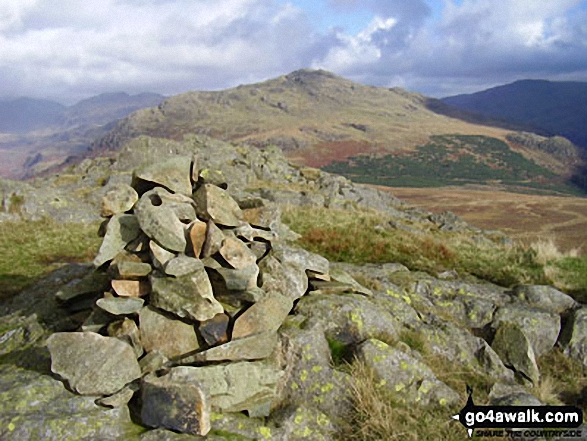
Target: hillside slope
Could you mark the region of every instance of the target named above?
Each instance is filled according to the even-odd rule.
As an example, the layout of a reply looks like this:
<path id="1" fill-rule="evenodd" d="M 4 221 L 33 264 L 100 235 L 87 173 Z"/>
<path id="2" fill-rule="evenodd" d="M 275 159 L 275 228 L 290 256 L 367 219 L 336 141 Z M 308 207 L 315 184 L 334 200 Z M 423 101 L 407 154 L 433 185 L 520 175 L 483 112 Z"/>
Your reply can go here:
<path id="1" fill-rule="evenodd" d="M 478 113 L 486 116 L 503 119 L 512 123 L 525 124 L 532 126 L 538 130 L 545 131 L 550 134 L 564 136 L 579 146 L 587 148 L 587 82 L 554 82 L 542 80 L 521 80 L 513 83 L 466 95 L 460 95 L 444 98 L 443 102 L 463 110 Z"/>
<path id="2" fill-rule="evenodd" d="M 215 92 L 191 92 L 171 97 L 155 108 L 143 109 L 120 121 L 113 130 L 92 146 L 93 156 L 109 155 L 134 138 L 144 135 L 180 141 L 186 134 L 203 134 L 222 140 L 260 147 L 275 145 L 281 147 L 289 159 L 297 164 L 328 169 L 361 182 L 385 185 L 402 185 L 431 186 L 446 185 L 445 168 L 438 169 L 439 160 L 452 168 L 448 183 L 498 183 L 546 188 L 559 191 L 574 191 L 565 186 L 582 163 L 578 152 L 559 155 L 536 142 L 519 142 L 510 130 L 526 127 L 498 123 L 488 118 L 477 118 L 465 112 L 446 112 L 448 106 L 440 101 L 397 88 L 380 88 L 358 84 L 325 71 L 303 69 L 268 81 Z M 442 148 L 437 155 L 421 155 L 421 150 L 441 137 L 468 137 L 456 150 Z M 399 171 L 380 165 L 386 161 L 399 164 L 402 158 L 408 158 L 408 167 L 401 166 Z M 358 173 L 352 163 L 370 164 Z M 504 152 L 494 152 L 486 146 L 493 145 Z M 376 175 L 370 172 L 379 169 Z"/>
<path id="3" fill-rule="evenodd" d="M 274 144 L 280 146 L 292 160 L 308 165 L 321 166 L 353 154 L 364 153 L 380 153 L 413 147 L 427 141 L 431 135 L 453 133 L 485 135 L 504 139 L 506 130 L 472 124 L 437 114 L 427 108 L 428 99 L 422 95 L 398 89 L 379 88 L 358 84 L 322 70 L 299 70 L 286 75 L 260 83 L 242 86 L 220 92 L 190 92 L 169 98 L 156 108 L 141 110 L 121 121 L 114 130 L 94 146 L 95 153 L 118 149 L 128 140 L 142 134 L 179 140 L 187 133 L 204 134 L 227 141 L 234 141 L 259 146 Z"/>

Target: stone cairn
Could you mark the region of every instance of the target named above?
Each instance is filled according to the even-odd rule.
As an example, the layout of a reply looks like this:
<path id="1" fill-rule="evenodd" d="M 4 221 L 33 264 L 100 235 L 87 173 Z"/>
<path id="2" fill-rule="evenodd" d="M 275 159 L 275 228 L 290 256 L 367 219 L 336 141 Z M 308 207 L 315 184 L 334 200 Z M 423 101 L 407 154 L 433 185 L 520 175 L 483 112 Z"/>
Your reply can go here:
<path id="1" fill-rule="evenodd" d="M 283 374 L 273 356 L 279 344 L 278 329 L 292 310 L 295 300 L 307 293 L 309 280 L 316 284 L 329 280 L 327 259 L 290 246 L 278 240 L 275 225 L 279 223 L 275 209 L 258 203 L 244 209 L 229 195 L 221 173 L 208 170 L 197 170 L 196 160 L 188 157 L 174 157 L 169 160 L 135 169 L 131 186 L 118 184 L 103 198 L 102 215 L 108 218 L 101 229 L 105 238 L 94 261 L 93 288 L 66 290 L 57 293 L 58 300 L 73 311 L 93 308 L 78 332 L 56 332 L 48 340 L 53 372 L 65 380 L 73 392 L 97 397 L 97 404 L 112 407 L 127 405 L 136 394 L 142 424 L 149 427 L 164 428 L 195 435 L 206 435 L 211 428 L 210 411 L 229 412 L 247 411 L 250 416 L 267 416 L 273 408 Z M 108 282 L 107 288 L 95 295 L 95 279 Z"/>

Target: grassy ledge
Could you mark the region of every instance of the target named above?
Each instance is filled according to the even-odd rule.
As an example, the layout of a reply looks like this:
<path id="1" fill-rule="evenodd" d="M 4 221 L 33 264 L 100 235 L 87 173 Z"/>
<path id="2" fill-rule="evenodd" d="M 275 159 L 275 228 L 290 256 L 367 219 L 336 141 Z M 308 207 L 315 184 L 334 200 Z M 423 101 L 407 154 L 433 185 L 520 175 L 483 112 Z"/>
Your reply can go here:
<path id="1" fill-rule="evenodd" d="M 48 219 L 38 221 L 26 222 L 0 222 L 0 247 L 3 251 L 0 255 L 0 299 L 16 294 L 56 268 L 60 264 L 74 262 L 87 262 L 92 260 L 98 249 L 101 239 L 97 234 L 98 224 L 60 224 Z"/>

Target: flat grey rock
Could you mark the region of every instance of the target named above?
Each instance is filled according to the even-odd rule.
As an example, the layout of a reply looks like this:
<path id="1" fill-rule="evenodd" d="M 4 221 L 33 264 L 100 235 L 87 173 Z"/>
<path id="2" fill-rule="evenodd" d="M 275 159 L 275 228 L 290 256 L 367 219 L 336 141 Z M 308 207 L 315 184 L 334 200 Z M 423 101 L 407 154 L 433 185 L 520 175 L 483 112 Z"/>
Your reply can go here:
<path id="1" fill-rule="evenodd" d="M 51 355 L 51 370 L 67 380 L 72 389 L 82 395 L 110 395 L 121 389 L 127 384 L 140 377 L 141 371 L 134 352 L 131 346 L 116 338 L 106 337 L 90 332 L 66 332 L 52 334 L 47 341 L 47 346 Z"/>

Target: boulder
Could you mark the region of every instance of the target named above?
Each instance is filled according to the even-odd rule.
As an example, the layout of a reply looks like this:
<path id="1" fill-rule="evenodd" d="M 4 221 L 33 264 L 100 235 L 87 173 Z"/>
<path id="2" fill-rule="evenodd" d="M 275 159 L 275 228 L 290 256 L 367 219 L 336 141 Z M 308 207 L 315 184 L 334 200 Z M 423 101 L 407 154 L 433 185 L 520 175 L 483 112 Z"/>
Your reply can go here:
<path id="1" fill-rule="evenodd" d="M 159 245 L 154 241 L 150 241 L 149 246 L 151 258 L 154 266 L 160 270 L 164 270 L 165 265 L 172 259 L 177 255 L 165 249 Z"/>
<path id="2" fill-rule="evenodd" d="M 47 346 L 51 355 L 51 370 L 68 381 L 71 388 L 82 395 L 110 395 L 141 376 L 141 371 L 134 352 L 131 346 L 116 338 L 106 337 L 90 332 L 66 332 L 52 334 L 47 341 Z"/>
<path id="3" fill-rule="evenodd" d="M 281 346 L 278 358 L 285 373 L 280 389 L 282 402 L 288 403 L 292 406 L 303 406 L 310 405 L 316 410 L 332 417 L 343 418 L 351 411 L 351 385 L 352 379 L 349 374 L 334 369 L 329 343 L 324 334 L 324 328 L 320 322 L 308 320 L 300 327 L 293 316 L 284 323 L 284 329 L 280 332 L 281 338 Z"/>
<path id="4" fill-rule="evenodd" d="M 392 347 L 376 339 L 370 339 L 357 346 L 357 356 L 368 368 L 372 369 L 379 386 L 387 389 L 401 400 L 407 403 L 417 403 L 423 405 L 454 405 L 461 401 L 459 395 L 445 384 L 436 378 L 433 372 L 421 361 L 398 349 Z"/>
<path id="5" fill-rule="evenodd" d="M 196 218 L 188 227 L 189 234 L 189 238 L 193 254 L 196 258 L 200 257 L 204 243 L 206 239 L 207 231 L 207 224 L 203 222 Z"/>
<path id="6" fill-rule="evenodd" d="M 230 266 L 235 269 L 240 270 L 244 269 L 256 264 L 256 256 L 242 241 L 236 238 L 227 238 L 223 240 L 221 248 L 219 249 L 219 253 Z"/>
<path id="7" fill-rule="evenodd" d="M 133 297 L 137 298 L 146 296 L 150 291 L 150 286 L 147 281 L 124 280 L 112 280 L 111 283 L 112 288 L 118 296 L 123 297 Z"/>
<path id="8" fill-rule="evenodd" d="M 141 370 L 143 376 L 150 373 L 154 373 L 162 369 L 168 365 L 169 361 L 167 357 L 157 350 L 152 350 L 140 359 L 139 363 Z"/>
<path id="9" fill-rule="evenodd" d="M 276 333 L 267 332 L 230 341 L 221 345 L 212 348 L 178 360 L 178 363 L 185 364 L 205 362 L 228 361 L 255 360 L 260 360 L 269 357 L 275 349 L 278 343 L 278 338 Z"/>
<path id="10" fill-rule="evenodd" d="M 111 297 L 107 298 L 102 298 L 96 301 L 96 306 L 113 315 L 128 315 L 136 313 L 143 307 L 144 301 L 143 299 L 135 297 Z"/>
<path id="11" fill-rule="evenodd" d="M 107 191 L 102 200 L 101 210 L 100 214 L 104 217 L 110 217 L 114 215 L 124 213 L 132 209 L 134 205 L 138 200 L 138 193 L 131 187 L 124 184 L 118 184 Z"/>
<path id="12" fill-rule="evenodd" d="M 296 265 L 290 263 L 283 264 L 270 253 L 259 262 L 261 286 L 265 291 L 269 292 L 274 291 L 291 298 L 292 300 L 296 300 L 304 296 L 308 289 L 308 278 L 304 269 Z"/>
<path id="13" fill-rule="evenodd" d="M 101 295 L 108 287 L 109 279 L 107 274 L 101 273 L 96 271 L 92 271 L 81 278 L 77 278 L 67 283 L 59 289 L 55 294 L 55 298 L 62 304 L 69 305 L 89 299 L 91 300 Z"/>
<path id="14" fill-rule="evenodd" d="M 130 401 L 134 395 L 138 387 L 126 386 L 118 392 L 110 396 L 99 399 L 95 402 L 101 406 L 113 408 L 118 408 L 127 405 Z"/>
<path id="15" fill-rule="evenodd" d="M 576 303 L 574 299 L 551 286 L 545 285 L 521 285 L 514 288 L 514 294 L 521 300 L 527 302 L 529 306 L 558 314 L 563 313 L 575 307 Z"/>
<path id="16" fill-rule="evenodd" d="M 175 193 L 181 193 L 189 196 L 192 192 L 192 185 L 190 180 L 192 163 L 192 158 L 187 156 L 176 156 L 162 161 L 158 161 L 144 166 L 136 170 L 133 174 L 133 186 L 137 188 L 141 187 L 141 181 L 147 181 L 147 182 L 160 185 Z"/>
<path id="17" fill-rule="evenodd" d="M 227 188 L 227 181 L 223 174 L 221 170 L 217 170 L 206 168 L 201 170 L 199 174 L 197 179 L 198 183 L 203 184 L 210 184 L 225 189 Z"/>
<path id="18" fill-rule="evenodd" d="M 390 313 L 364 296 L 355 294 L 331 295 L 310 293 L 300 299 L 295 309 L 296 313 L 318 320 L 323 324 L 326 336 L 330 340 L 337 341 L 344 345 L 350 345 L 357 344 L 369 338 L 378 338 L 390 342 L 396 341 L 398 336 L 395 320 Z"/>
<path id="19" fill-rule="evenodd" d="M 525 334 L 531 345 L 536 356 L 543 355 L 552 349 L 558 338 L 561 328 L 561 320 L 559 315 L 554 313 L 522 305 L 512 305 L 501 306 L 495 314 L 491 325 L 493 329 L 497 329 L 501 324 L 505 322 L 517 325 L 521 331 Z"/>
<path id="20" fill-rule="evenodd" d="M 212 411 L 211 417 L 213 429 L 213 433 L 221 433 L 223 441 L 232 438 L 244 441 L 247 440 L 281 440 L 285 441 L 283 431 L 277 428 L 272 423 L 266 422 L 261 418 L 249 417 L 241 413 L 221 413 Z"/>
<path id="21" fill-rule="evenodd" d="M 206 233 L 200 254 L 200 258 L 206 258 L 216 254 L 219 250 L 225 237 L 220 229 L 213 221 L 209 220 L 206 225 Z"/>
<path id="22" fill-rule="evenodd" d="M 188 275 L 192 273 L 201 272 L 204 268 L 203 263 L 198 259 L 186 256 L 187 255 L 178 255 L 167 262 L 164 266 L 164 270 L 165 274 L 175 277 L 182 277 Z"/>
<path id="23" fill-rule="evenodd" d="M 581 308 L 573 312 L 565 327 L 561 336 L 561 341 L 565 354 L 575 359 L 580 361 L 583 365 L 587 365 L 587 307 L 581 307 Z"/>
<path id="24" fill-rule="evenodd" d="M 209 320 L 200 322 L 199 329 L 198 327 L 199 333 L 207 344 L 210 346 L 215 346 L 219 344 L 226 343 L 228 340 L 228 330 L 230 318 L 227 314 L 218 314 Z"/>
<path id="25" fill-rule="evenodd" d="M 95 404 L 96 397 L 81 396 L 73 394 L 60 382 L 48 375 L 41 374 L 33 370 L 19 368 L 4 363 L 0 368 L 0 440 L 37 440 L 52 441 L 75 440 L 112 440 L 121 439 L 128 440 L 137 439 L 144 428 L 132 423 L 128 408 L 124 406 L 108 409 Z"/>
<path id="26" fill-rule="evenodd" d="M 119 339 L 129 344 L 133 349 L 138 360 L 143 354 L 143 348 L 141 344 L 139 329 L 134 321 L 125 317 L 123 320 L 120 320 L 110 323 L 107 329 L 108 335 Z"/>
<path id="27" fill-rule="evenodd" d="M 533 384 L 537 385 L 539 381 L 540 376 L 533 349 L 525 333 L 515 324 L 508 322 L 503 322 L 497 329 L 495 336 L 491 345 L 492 349 L 497 353 L 507 367 L 509 367 L 526 379 L 530 380 Z"/>
<path id="28" fill-rule="evenodd" d="M 182 252 L 186 250 L 187 245 L 185 228 L 186 226 L 182 221 L 189 222 L 195 218 L 195 211 L 190 198 L 180 195 L 174 195 L 161 188 L 156 188 L 143 195 L 135 206 L 134 212 L 139 222 L 141 230 L 150 238 L 166 249 L 171 251 Z"/>
<path id="29" fill-rule="evenodd" d="M 311 441 L 334 441 L 340 438 L 340 428 L 325 414 L 314 408 L 307 405 L 302 405 L 296 408 L 290 407 L 281 412 L 278 418 L 278 422 L 280 429 L 284 432 L 282 437 L 272 438 L 284 441 L 288 440 Z"/>
<path id="30" fill-rule="evenodd" d="M 212 407 L 223 412 L 233 412 L 248 411 L 268 404 L 273 407 L 277 405 L 277 386 L 283 374 L 279 369 L 263 362 L 237 362 L 228 364 L 200 367 L 180 366 L 171 369 L 169 373 L 170 381 L 198 382 L 208 391 Z"/>
<path id="31" fill-rule="evenodd" d="M 224 287 L 220 287 L 220 290 L 224 289 L 230 291 L 247 291 L 257 287 L 257 281 L 259 273 L 259 267 L 255 264 L 253 264 L 241 269 L 233 269 L 220 267 L 216 267 L 215 270 L 219 275 L 223 282 Z"/>
<path id="32" fill-rule="evenodd" d="M 117 263 L 117 271 L 121 278 L 126 279 L 133 279 L 147 276 L 151 273 L 152 269 L 151 265 L 147 263 L 131 261 L 129 260 L 124 260 Z"/>
<path id="33" fill-rule="evenodd" d="M 233 327 L 232 336 L 233 340 L 261 333 L 276 332 L 293 308 L 293 301 L 288 297 L 283 296 L 278 293 L 269 293 L 266 297 L 254 304 L 241 315 L 236 320 Z"/>
<path id="34" fill-rule="evenodd" d="M 304 270 L 309 270 L 319 274 L 329 274 L 329 264 L 328 260 L 321 256 L 296 247 L 291 246 L 283 243 L 278 243 L 274 245 L 273 254 L 283 264 L 291 264 Z"/>

